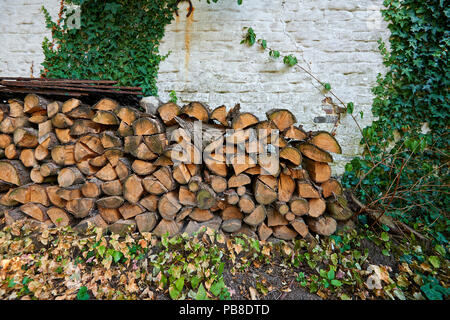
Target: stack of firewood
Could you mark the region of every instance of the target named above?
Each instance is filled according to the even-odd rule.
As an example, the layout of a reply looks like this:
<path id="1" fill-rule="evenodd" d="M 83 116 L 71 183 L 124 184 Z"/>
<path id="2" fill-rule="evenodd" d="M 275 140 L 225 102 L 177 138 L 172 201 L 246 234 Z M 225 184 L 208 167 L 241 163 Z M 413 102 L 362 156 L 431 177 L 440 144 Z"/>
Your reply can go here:
<path id="1" fill-rule="evenodd" d="M 74 98 L 63 102 L 51 101 L 35 94 L 28 94 L 23 101 L 11 99 L 7 104 L 0 104 L 0 205 L 8 223 L 31 218 L 49 226 L 72 226 L 83 231 L 90 224 L 120 233 L 136 229 L 161 236 L 165 234 L 192 233 L 205 225 L 231 234 L 243 233 L 266 240 L 271 236 L 286 240 L 299 236 L 307 238 L 313 234 L 330 235 L 336 231 L 337 221 L 348 220 L 353 213 L 347 208 L 341 184 L 331 177 L 330 163 L 333 159 L 330 153 L 341 153 L 341 148 L 333 136 L 326 132 L 306 132 L 296 125 L 296 117 L 289 110 L 277 109 L 267 111 L 267 120 L 261 121 L 253 114 L 240 112 L 239 105 L 227 112 L 225 105 L 212 110 L 198 101 L 181 107 L 173 103 L 161 104 L 155 114 L 143 113 L 139 108 L 122 105 L 106 97 L 91 107 Z"/>

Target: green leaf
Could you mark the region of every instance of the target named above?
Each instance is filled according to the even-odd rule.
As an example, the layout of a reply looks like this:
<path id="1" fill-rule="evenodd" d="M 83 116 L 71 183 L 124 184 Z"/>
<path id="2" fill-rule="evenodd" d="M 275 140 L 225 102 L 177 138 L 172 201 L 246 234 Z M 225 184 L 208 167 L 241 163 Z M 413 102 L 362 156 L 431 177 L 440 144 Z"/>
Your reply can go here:
<path id="1" fill-rule="evenodd" d="M 123 255 L 120 251 L 114 251 L 112 257 L 113 255 L 113 259 L 115 263 L 119 262 Z"/>
<path id="2" fill-rule="evenodd" d="M 428 259 L 431 264 L 432 264 L 435 269 L 440 268 L 440 261 L 438 257 L 436 256 L 430 256 Z"/>
<path id="3" fill-rule="evenodd" d="M 191 285 L 193 289 L 196 289 L 198 286 L 200 282 L 200 278 L 196 276 L 193 276 L 191 280 Z"/>
<path id="4" fill-rule="evenodd" d="M 381 238 L 384 242 L 388 242 L 389 241 L 389 237 L 388 233 L 384 232 L 381 233 Z"/>
<path id="5" fill-rule="evenodd" d="M 180 294 L 180 291 L 178 290 L 173 286 L 172 285 L 169 289 L 169 294 L 172 300 L 177 300 Z"/>
<path id="6" fill-rule="evenodd" d="M 207 300 L 207 296 L 205 288 L 204 288 L 202 283 L 201 283 L 196 295 L 195 299 L 198 300 Z"/>
<path id="7" fill-rule="evenodd" d="M 352 114 L 354 110 L 354 104 L 353 102 L 349 102 L 347 105 L 347 112 L 348 114 Z"/>
<path id="8" fill-rule="evenodd" d="M 329 270 L 327 274 L 327 278 L 330 280 L 334 279 L 335 277 L 335 271 L 333 270 Z"/>
<path id="9" fill-rule="evenodd" d="M 81 286 L 77 294 L 77 299 L 80 300 L 88 300 L 90 299 L 90 295 L 88 293 L 87 287 L 83 286 Z"/>
<path id="10" fill-rule="evenodd" d="M 330 91 L 331 89 L 331 85 L 328 83 L 327 83 L 323 84 L 323 85 L 326 91 Z"/>
<path id="11" fill-rule="evenodd" d="M 183 290 L 184 284 L 184 277 L 182 277 L 176 280 L 178 281 L 175 282 L 175 286 L 177 290 L 181 292 Z"/>
<path id="12" fill-rule="evenodd" d="M 342 282 L 336 279 L 332 279 L 334 280 L 331 280 L 331 285 L 332 285 L 336 287 L 340 287 L 342 284 Z"/>
<path id="13" fill-rule="evenodd" d="M 262 40 L 261 43 L 262 48 L 265 49 L 267 48 L 267 44 L 266 40 Z"/>

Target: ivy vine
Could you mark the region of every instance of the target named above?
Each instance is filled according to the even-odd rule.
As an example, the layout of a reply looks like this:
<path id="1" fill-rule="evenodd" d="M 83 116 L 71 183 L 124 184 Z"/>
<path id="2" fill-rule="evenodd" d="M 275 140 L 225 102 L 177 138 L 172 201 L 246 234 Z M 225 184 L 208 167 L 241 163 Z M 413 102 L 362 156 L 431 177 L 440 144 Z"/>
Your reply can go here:
<path id="1" fill-rule="evenodd" d="M 352 187 L 369 208 L 382 210 L 384 214 L 392 216 L 410 224 L 418 231 L 440 243 L 447 243 L 450 226 L 448 215 L 450 211 L 449 176 L 449 82 L 450 72 L 448 64 L 450 7 L 441 0 L 420 1 L 412 0 L 385 0 L 382 14 L 391 32 L 390 49 L 380 40 L 380 48 L 387 71 L 385 75 L 378 75 L 377 84 L 372 91 L 376 95 L 371 109 L 377 120 L 363 130 L 363 136 L 369 147 L 361 157 L 354 158 L 347 166 L 343 181 L 346 187 Z M 359 217 L 364 221 L 366 216 Z"/>
<path id="2" fill-rule="evenodd" d="M 41 75 L 48 78 L 90 79 L 97 80 L 116 80 L 120 86 L 141 86 L 146 96 L 157 95 L 156 83 L 160 63 L 168 56 L 159 53 L 159 44 L 164 35 L 165 28 L 174 18 L 180 0 L 66 0 L 62 0 L 60 13 L 57 22 L 53 21 L 47 9 L 43 7 L 47 28 L 52 32 L 52 39 L 44 38 L 43 47 L 45 59 L 42 64 L 44 68 Z M 81 14 L 79 28 L 71 28 L 69 23 L 73 13 L 69 5 L 79 5 Z"/>

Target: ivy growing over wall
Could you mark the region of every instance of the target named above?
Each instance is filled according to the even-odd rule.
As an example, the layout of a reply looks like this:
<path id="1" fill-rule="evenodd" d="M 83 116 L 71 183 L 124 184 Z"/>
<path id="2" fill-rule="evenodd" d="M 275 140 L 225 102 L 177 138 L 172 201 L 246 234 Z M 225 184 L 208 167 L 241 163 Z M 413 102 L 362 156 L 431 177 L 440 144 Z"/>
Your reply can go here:
<path id="1" fill-rule="evenodd" d="M 156 81 L 160 62 L 165 59 L 167 55 L 161 55 L 158 48 L 166 27 L 174 18 L 178 3 L 183 1 L 176 0 L 71 0 L 61 2 L 61 11 L 58 21 L 53 21 L 47 10 L 43 8 L 47 27 L 52 31 L 52 40 L 45 38 L 43 45 L 45 60 L 42 64 L 44 68 L 42 75 L 49 78 L 60 78 L 106 80 L 117 80 L 121 86 L 141 86 L 145 95 L 157 95 Z M 72 4 L 80 6 L 81 11 L 79 28 L 70 28 L 70 20 L 73 13 L 68 5 Z M 237 1 L 241 4 L 242 0 Z"/>
<path id="2" fill-rule="evenodd" d="M 412 225 L 417 231 L 442 243 L 446 243 L 450 226 L 448 215 L 450 211 L 449 178 L 449 119 L 450 115 L 449 100 L 450 71 L 448 66 L 450 37 L 449 25 L 450 9 L 442 0 L 419 1 L 415 0 L 385 0 L 382 15 L 388 23 L 391 33 L 389 51 L 384 43 L 380 41 L 380 48 L 387 71 L 384 76 L 378 75 L 377 85 L 372 89 L 375 96 L 372 111 L 376 119 L 371 126 L 364 128 L 363 133 L 366 149 L 363 156 L 354 158 L 347 166 L 343 180 L 346 187 L 352 187 L 368 207 L 377 209 Z M 359 216 L 364 221 L 366 216 Z"/>

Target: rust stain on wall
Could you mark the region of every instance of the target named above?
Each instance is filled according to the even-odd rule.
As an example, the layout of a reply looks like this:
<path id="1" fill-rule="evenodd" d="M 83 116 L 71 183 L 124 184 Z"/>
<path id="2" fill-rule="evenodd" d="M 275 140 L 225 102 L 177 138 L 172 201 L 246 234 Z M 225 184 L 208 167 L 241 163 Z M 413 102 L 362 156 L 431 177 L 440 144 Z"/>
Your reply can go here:
<path id="1" fill-rule="evenodd" d="M 190 56 L 190 46 L 191 36 L 192 26 L 194 19 L 194 8 L 192 8 L 192 13 L 186 18 L 185 27 L 185 73 L 186 77 L 188 76 L 188 72 Z M 187 10 L 189 11 L 189 7 Z"/>

